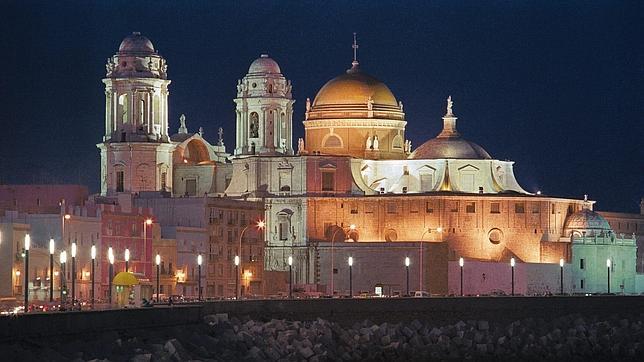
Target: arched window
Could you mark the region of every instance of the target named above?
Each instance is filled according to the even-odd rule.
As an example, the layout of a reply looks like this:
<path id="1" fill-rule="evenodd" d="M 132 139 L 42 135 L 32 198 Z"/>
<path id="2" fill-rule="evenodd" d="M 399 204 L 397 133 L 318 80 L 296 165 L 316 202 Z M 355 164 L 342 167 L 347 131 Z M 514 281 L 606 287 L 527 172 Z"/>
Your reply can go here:
<path id="1" fill-rule="evenodd" d="M 259 118 L 257 113 L 253 111 L 250 115 L 249 132 L 249 136 L 252 138 L 258 138 L 259 124 Z"/>
<path id="2" fill-rule="evenodd" d="M 393 140 L 392 143 L 392 148 L 398 149 L 402 149 L 403 147 L 402 137 L 400 135 L 396 135 Z"/>

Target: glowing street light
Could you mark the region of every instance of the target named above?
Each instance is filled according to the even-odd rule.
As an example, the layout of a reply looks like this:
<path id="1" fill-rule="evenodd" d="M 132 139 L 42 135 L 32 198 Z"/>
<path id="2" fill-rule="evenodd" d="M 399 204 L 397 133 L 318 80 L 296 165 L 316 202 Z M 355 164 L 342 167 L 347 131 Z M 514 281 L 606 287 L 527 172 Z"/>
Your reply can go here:
<path id="1" fill-rule="evenodd" d="M 405 257 L 405 261 L 404 261 L 406 272 L 406 296 L 408 296 L 410 295 L 409 278 L 409 273 L 410 259 L 409 257 Z"/>
<path id="2" fill-rule="evenodd" d="M 92 308 L 93 308 L 95 300 L 95 268 L 96 250 L 96 246 L 92 244 L 90 253 L 91 257 L 91 298 Z"/>
<path id="3" fill-rule="evenodd" d="M 514 276 L 515 266 L 515 259 L 513 258 L 512 257 L 510 261 L 511 269 L 511 295 L 514 296 L 514 286 L 515 280 Z"/>
<path id="4" fill-rule="evenodd" d="M 109 272 L 109 276 L 108 274 L 109 280 L 109 302 L 111 306 L 112 300 L 112 284 L 114 269 L 113 271 L 114 265 L 114 254 L 111 245 L 108 249 Z"/>
<path id="5" fill-rule="evenodd" d="M 76 242 L 73 242 L 71 246 L 72 267 L 72 308 L 74 307 L 75 303 L 75 290 L 76 270 L 76 260 L 77 247 Z"/>
<path id="6" fill-rule="evenodd" d="M 126 248 L 124 252 L 125 266 L 125 272 L 129 272 L 129 265 L 130 253 L 129 248 Z"/>
<path id="7" fill-rule="evenodd" d="M 53 296 L 54 290 L 53 283 L 54 264 L 55 242 L 53 238 L 49 241 L 50 263 L 50 281 L 49 285 L 50 291 L 50 302 L 53 302 Z"/>
<path id="8" fill-rule="evenodd" d="M 29 261 L 30 239 L 30 235 L 26 233 L 24 240 L 25 257 L 25 261 L 24 266 L 25 264 L 24 283 L 25 283 L 24 288 L 24 312 L 27 313 L 28 311 L 28 303 L 29 291 L 28 287 L 29 281 Z"/>
<path id="9" fill-rule="evenodd" d="M 202 256 L 200 253 L 197 257 L 198 271 L 198 299 L 201 300 L 202 298 L 201 278 L 201 272 L 202 260 Z"/>
<path id="10" fill-rule="evenodd" d="M 65 267 L 67 259 L 67 254 L 65 250 L 62 250 L 59 258 L 61 267 L 60 288 L 60 297 L 61 305 L 64 304 L 64 285 L 66 285 L 65 276 Z"/>
<path id="11" fill-rule="evenodd" d="M 242 243 L 242 239 L 245 232 L 249 227 L 253 226 L 252 222 L 242 229 L 242 230 L 239 236 L 239 263 L 241 268 Z M 259 220 L 254 226 L 259 230 L 264 230 L 265 226 L 266 226 L 264 221 L 263 220 Z M 241 297 L 241 282 L 238 282 L 237 287 L 235 288 L 240 289 L 240 290 L 236 291 L 236 297 L 238 294 L 240 298 Z M 236 278 L 241 278 L 241 276 L 238 272 Z"/>
<path id="12" fill-rule="evenodd" d="M 155 262 L 157 271 L 156 276 L 157 287 L 156 289 L 157 299 L 157 303 L 161 302 L 160 301 L 160 269 L 161 257 L 159 253 L 157 253 L 155 258 Z"/>
<path id="13" fill-rule="evenodd" d="M 291 256 L 288 257 L 289 275 L 289 299 L 292 299 L 292 271 L 293 257 Z"/>
<path id="14" fill-rule="evenodd" d="M 564 274 L 564 260 L 562 257 L 559 262 L 560 268 L 560 294 L 563 295 L 564 293 L 564 284 L 563 280 Z"/>
<path id="15" fill-rule="evenodd" d="M 352 298 L 352 289 L 353 291 L 352 284 L 352 271 L 353 261 L 353 257 L 350 256 L 348 259 L 349 271 L 349 284 L 350 290 L 349 297 Z"/>
<path id="16" fill-rule="evenodd" d="M 460 275 L 460 292 L 461 296 L 464 296 L 463 287 L 463 274 L 464 262 L 464 258 L 460 257 L 459 259 Z"/>
<path id="17" fill-rule="evenodd" d="M 235 272 L 235 300 L 238 300 L 239 296 L 238 295 L 239 289 L 238 285 L 239 281 L 240 274 L 239 276 L 239 271 L 240 257 L 237 255 L 236 254 L 234 258 Z"/>
<path id="18" fill-rule="evenodd" d="M 607 291 L 609 295 L 610 293 L 610 274 L 611 270 L 610 269 L 612 264 L 610 259 L 607 259 L 606 263 L 607 269 Z"/>

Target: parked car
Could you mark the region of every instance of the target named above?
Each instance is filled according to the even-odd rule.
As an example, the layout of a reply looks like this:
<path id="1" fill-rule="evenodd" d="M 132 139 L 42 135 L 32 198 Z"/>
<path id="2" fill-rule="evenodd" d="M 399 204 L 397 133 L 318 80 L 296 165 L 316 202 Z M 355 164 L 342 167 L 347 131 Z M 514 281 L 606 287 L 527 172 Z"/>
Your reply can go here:
<path id="1" fill-rule="evenodd" d="M 415 291 L 413 295 L 413 297 L 428 297 L 430 296 L 428 292 L 426 291 Z"/>

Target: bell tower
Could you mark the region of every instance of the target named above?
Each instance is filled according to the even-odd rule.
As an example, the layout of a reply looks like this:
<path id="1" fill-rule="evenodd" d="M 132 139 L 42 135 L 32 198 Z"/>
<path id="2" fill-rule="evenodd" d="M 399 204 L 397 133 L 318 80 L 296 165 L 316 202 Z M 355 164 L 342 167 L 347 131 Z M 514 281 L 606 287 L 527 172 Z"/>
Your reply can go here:
<path id="1" fill-rule="evenodd" d="M 234 151 L 234 155 L 246 155 L 259 154 L 268 155 L 275 154 L 292 155 L 292 126 L 293 104 L 291 83 L 281 73 L 279 65 L 266 54 L 263 54 L 251 64 L 248 73 L 244 78 L 238 81 L 237 88 L 237 98 L 233 99 L 236 104 L 236 147 Z"/>
<path id="2" fill-rule="evenodd" d="M 106 76 L 103 80 L 105 87 L 105 132 L 102 143 L 97 145 L 101 153 L 101 195 L 107 195 L 122 192 L 157 191 L 171 186 L 172 154 L 173 146 L 168 137 L 168 92 L 167 65 L 165 59 L 158 54 L 150 40 L 136 31 L 121 42 L 118 52 L 106 61 Z"/>

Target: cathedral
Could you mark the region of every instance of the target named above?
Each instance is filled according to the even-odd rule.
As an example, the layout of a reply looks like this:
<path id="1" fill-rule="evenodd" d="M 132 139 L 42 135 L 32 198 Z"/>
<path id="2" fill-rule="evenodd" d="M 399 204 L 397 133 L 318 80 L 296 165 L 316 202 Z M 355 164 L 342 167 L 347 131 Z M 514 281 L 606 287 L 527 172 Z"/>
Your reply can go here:
<path id="1" fill-rule="evenodd" d="M 107 60 L 105 79 L 105 134 L 98 146 L 101 156 L 101 195 L 108 198 L 124 193 L 140 195 L 158 193 L 171 198 L 209 198 L 212 203 L 252 202 L 263 208 L 263 268 L 266 276 L 288 271 L 291 256 L 296 283 L 329 294 L 347 294 L 350 266 L 353 270 L 354 292 L 403 293 L 404 259 L 410 258 L 413 289 L 439 294 L 455 293 L 459 260 L 465 264 L 469 294 L 509 288 L 509 269 L 516 261 L 521 293 L 541 292 L 559 289 L 559 268 L 566 268 L 566 290 L 577 293 L 602 291 L 607 260 L 613 282 L 627 292 L 636 292 L 644 283 L 636 274 L 636 241 L 634 235 L 617 235 L 602 216 L 593 211 L 593 201 L 534 194 L 522 189 L 514 175 L 512 161 L 499 160 L 458 131 L 457 101 L 447 97 L 445 110 L 435 112 L 437 123 L 442 112 L 442 132 L 415 148 L 405 135 L 406 119 L 403 105 L 386 84 L 366 72 L 358 60 L 356 39 L 351 67 L 322 86 L 315 97 L 305 99 L 304 136 L 293 140 L 293 88 L 279 64 L 267 54 L 260 54 L 236 85 L 235 112 L 236 125 L 234 150 L 226 152 L 221 129 L 216 144 L 206 141 L 201 130 L 189 133 L 186 118 L 182 114 L 177 132 L 171 132 L 168 117 L 168 65 L 149 39 L 137 32 L 124 38 L 117 52 Z M 229 259 L 208 258 L 215 270 Z M 215 235 L 209 239 L 212 244 L 220 242 Z"/>

